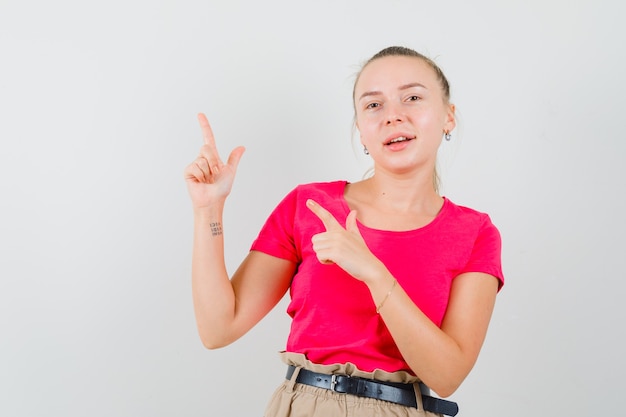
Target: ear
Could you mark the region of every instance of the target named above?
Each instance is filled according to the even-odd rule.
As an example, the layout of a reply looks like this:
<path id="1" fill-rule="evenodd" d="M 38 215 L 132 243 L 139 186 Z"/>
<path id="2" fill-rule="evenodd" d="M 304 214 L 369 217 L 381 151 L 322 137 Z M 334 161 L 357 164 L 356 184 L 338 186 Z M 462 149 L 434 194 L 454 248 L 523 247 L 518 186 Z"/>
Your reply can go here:
<path id="1" fill-rule="evenodd" d="M 455 114 L 456 108 L 454 104 L 450 103 L 448 103 L 446 111 L 446 115 L 444 127 L 444 131 L 449 132 L 451 132 L 456 126 L 456 119 Z"/>

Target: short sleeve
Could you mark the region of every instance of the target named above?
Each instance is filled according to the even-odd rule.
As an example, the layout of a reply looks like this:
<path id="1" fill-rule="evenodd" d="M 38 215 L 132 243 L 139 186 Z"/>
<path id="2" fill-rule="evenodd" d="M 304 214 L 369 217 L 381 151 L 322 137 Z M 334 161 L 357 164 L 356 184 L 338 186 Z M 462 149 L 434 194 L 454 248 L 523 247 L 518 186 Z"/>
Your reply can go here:
<path id="1" fill-rule="evenodd" d="M 259 251 L 270 255 L 295 262 L 300 262 L 300 256 L 297 250 L 294 238 L 294 222 L 296 210 L 297 193 L 297 189 L 294 189 L 280 202 L 267 219 L 259 234 L 251 246 L 251 250 Z"/>
<path id="2" fill-rule="evenodd" d="M 496 277 L 499 281 L 499 291 L 504 283 L 504 278 L 502 270 L 501 255 L 501 236 L 497 228 L 491 221 L 488 215 L 485 214 L 477 235 L 469 260 L 461 272 L 482 272 Z"/>

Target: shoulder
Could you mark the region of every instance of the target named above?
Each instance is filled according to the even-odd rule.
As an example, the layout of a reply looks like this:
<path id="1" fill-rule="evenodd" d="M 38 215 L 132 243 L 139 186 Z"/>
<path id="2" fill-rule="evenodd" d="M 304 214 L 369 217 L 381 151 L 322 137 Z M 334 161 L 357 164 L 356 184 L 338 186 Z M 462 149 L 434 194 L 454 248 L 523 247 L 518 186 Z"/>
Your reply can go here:
<path id="1" fill-rule="evenodd" d="M 449 199 L 445 197 L 445 202 L 446 214 L 454 218 L 458 221 L 466 223 L 481 224 L 486 222 L 491 223 L 490 217 L 487 213 L 465 206 L 457 204 L 453 202 Z"/>
<path id="2" fill-rule="evenodd" d="M 335 181 L 331 182 L 318 182 L 302 184 L 296 186 L 287 194 L 279 204 L 278 209 L 284 210 L 287 209 L 296 213 L 300 208 L 305 207 L 306 200 L 312 199 L 322 205 L 326 205 L 330 202 L 334 202 L 340 204 L 343 199 L 343 194 L 347 181 Z"/>
<path id="3" fill-rule="evenodd" d="M 456 204 L 446 198 L 445 210 L 446 223 L 451 227 L 458 230 L 463 230 L 471 233 L 480 235 L 485 234 L 495 236 L 493 237 L 499 236 L 499 232 L 497 228 L 493 223 L 490 217 L 487 213 L 465 206 Z"/>
<path id="4" fill-rule="evenodd" d="M 455 232 L 462 235 L 464 234 L 471 247 L 471 253 L 467 263 L 461 272 L 481 272 L 486 273 L 495 277 L 499 280 L 499 290 L 503 285 L 504 281 L 501 262 L 502 239 L 499 231 L 492 221 L 488 214 L 468 207 L 462 206 L 449 202 L 450 208 L 450 215 L 448 223 L 454 225 Z"/>
<path id="5" fill-rule="evenodd" d="M 294 190 L 296 193 L 304 195 L 329 194 L 333 195 L 338 194 L 342 194 L 348 181 L 338 180 L 340 181 L 324 182 L 315 182 L 303 184 L 298 185 Z"/>
<path id="6" fill-rule="evenodd" d="M 299 219 L 310 215 L 310 210 L 306 205 L 307 200 L 312 199 L 334 215 L 348 215 L 346 209 L 347 205 L 344 198 L 344 192 L 347 181 L 334 181 L 332 182 L 319 182 L 300 184 L 291 190 L 279 205 L 279 207 L 293 214 L 295 218 Z"/>
<path id="7" fill-rule="evenodd" d="M 332 182 L 317 182 L 301 184 L 292 189 L 290 193 L 287 195 L 286 199 L 294 201 L 306 202 L 307 199 L 312 199 L 321 204 L 326 202 L 342 200 L 347 181 L 334 181 Z"/>

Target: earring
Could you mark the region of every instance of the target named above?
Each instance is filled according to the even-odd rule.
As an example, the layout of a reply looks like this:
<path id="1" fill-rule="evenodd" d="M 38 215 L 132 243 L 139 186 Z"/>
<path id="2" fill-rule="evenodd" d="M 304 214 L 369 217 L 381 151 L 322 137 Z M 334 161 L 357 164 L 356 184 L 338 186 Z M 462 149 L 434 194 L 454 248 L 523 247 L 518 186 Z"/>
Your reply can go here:
<path id="1" fill-rule="evenodd" d="M 365 155 L 369 155 L 370 154 L 367 148 L 364 146 L 363 151 Z"/>
<path id="2" fill-rule="evenodd" d="M 446 141 L 450 141 L 451 139 L 451 135 L 449 131 L 447 131 L 445 132 L 445 136 L 444 136 Z"/>

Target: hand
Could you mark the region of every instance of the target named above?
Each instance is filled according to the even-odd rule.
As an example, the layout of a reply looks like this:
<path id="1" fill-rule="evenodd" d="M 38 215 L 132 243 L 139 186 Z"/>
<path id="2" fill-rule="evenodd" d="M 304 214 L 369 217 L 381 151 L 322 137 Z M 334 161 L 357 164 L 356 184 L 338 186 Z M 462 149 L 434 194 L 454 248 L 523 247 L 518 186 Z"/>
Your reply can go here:
<path id="1" fill-rule="evenodd" d="M 332 214 L 313 200 L 307 200 L 307 206 L 323 223 L 326 231 L 312 236 L 313 249 L 319 261 L 324 264 L 336 264 L 355 278 L 365 282 L 373 281 L 383 273 L 389 273 L 383 263 L 374 256 L 367 246 L 358 228 L 356 220 L 357 213 L 354 209 L 346 217 L 346 229 L 336 220 Z"/>
<path id="2" fill-rule="evenodd" d="M 200 149 L 199 156 L 183 171 L 193 205 L 195 209 L 206 207 L 216 203 L 223 203 L 231 190 L 239 161 L 245 150 L 244 146 L 237 147 L 231 153 L 226 164 L 222 162 L 216 148 L 213 132 L 205 115 L 201 112 L 198 117 L 203 136 L 204 144 Z"/>

